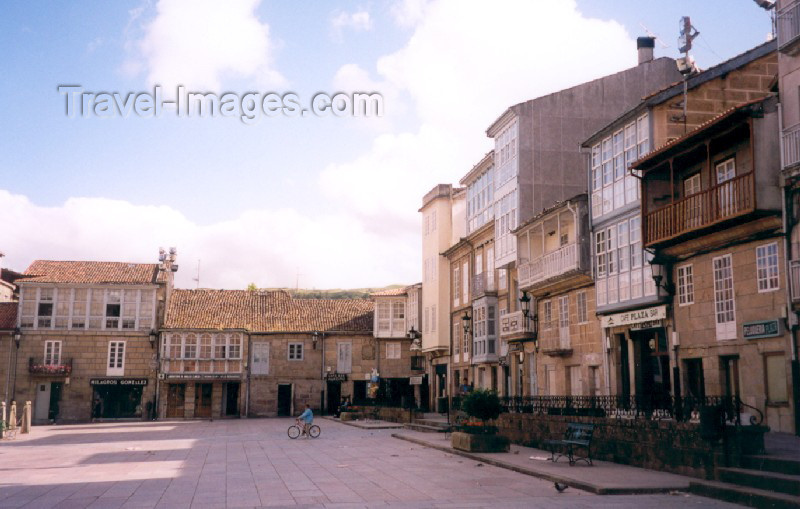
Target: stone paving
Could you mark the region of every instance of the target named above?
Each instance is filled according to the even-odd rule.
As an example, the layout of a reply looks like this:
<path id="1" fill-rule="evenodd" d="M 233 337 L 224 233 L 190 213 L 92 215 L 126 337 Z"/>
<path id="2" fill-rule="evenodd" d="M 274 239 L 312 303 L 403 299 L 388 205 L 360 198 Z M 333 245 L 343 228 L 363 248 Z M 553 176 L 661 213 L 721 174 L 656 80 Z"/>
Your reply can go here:
<path id="1" fill-rule="evenodd" d="M 365 430 L 318 418 L 323 434 L 317 439 L 288 440 L 286 429 L 293 421 L 289 419 L 246 419 L 242 420 L 89 424 L 85 425 L 35 427 L 30 435 L 19 435 L 17 439 L 0 441 L 0 508 L 138 508 L 307 507 L 411 507 L 444 508 L 479 507 L 567 507 L 571 508 L 654 507 L 735 507 L 730 504 L 682 493 L 654 495 L 619 495 L 597 496 L 571 487 L 559 495 L 552 483 L 390 437 L 392 430 Z"/>

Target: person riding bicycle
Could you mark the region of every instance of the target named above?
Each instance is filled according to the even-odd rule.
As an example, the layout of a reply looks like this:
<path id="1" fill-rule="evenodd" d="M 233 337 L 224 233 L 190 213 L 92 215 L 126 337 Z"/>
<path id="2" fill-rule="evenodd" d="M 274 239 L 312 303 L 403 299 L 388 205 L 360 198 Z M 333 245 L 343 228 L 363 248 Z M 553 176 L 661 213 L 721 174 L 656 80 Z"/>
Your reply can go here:
<path id="1" fill-rule="evenodd" d="M 302 414 L 297 418 L 298 424 L 301 420 L 304 422 L 303 429 L 303 434 L 308 436 L 308 431 L 313 423 L 313 413 L 311 409 L 309 404 L 306 404 L 306 408 Z"/>

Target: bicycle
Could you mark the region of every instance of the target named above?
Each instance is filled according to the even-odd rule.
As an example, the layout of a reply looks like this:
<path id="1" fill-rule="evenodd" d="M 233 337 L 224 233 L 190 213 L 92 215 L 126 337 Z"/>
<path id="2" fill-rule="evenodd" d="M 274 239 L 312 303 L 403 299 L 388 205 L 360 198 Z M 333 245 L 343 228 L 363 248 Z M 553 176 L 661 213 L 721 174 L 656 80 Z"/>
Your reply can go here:
<path id="1" fill-rule="evenodd" d="M 298 422 L 292 425 L 288 428 L 287 433 L 290 439 L 295 439 L 305 433 L 303 429 L 305 427 L 300 425 L 298 420 Z M 316 425 L 311 425 L 308 429 L 308 435 L 312 438 L 316 438 L 320 435 L 321 429 Z"/>

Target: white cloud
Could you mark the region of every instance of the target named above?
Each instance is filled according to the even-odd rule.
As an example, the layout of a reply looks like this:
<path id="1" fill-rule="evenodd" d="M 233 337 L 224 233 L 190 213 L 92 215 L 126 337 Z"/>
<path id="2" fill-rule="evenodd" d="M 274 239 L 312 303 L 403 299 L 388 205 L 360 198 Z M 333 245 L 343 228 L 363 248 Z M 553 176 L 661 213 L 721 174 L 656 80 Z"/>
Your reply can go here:
<path id="1" fill-rule="evenodd" d="M 120 261 L 144 263 L 156 262 L 158 246 L 178 248 L 180 270 L 175 278 L 177 286 L 193 288 L 198 259 L 201 260 L 200 286 L 215 288 L 245 288 L 251 281 L 260 286 L 294 286 L 299 271 L 301 286 L 321 288 L 368 286 L 414 282 L 397 279 L 417 272 L 418 237 L 396 235 L 393 242 L 386 242 L 384 231 L 369 231 L 355 216 L 333 213 L 313 217 L 290 209 L 273 210 L 257 209 L 245 211 L 234 219 L 203 225 L 194 222 L 169 206 L 139 206 L 124 201 L 96 198 L 72 198 L 57 207 L 42 207 L 31 202 L 27 197 L 0 190 L 0 207 L 4 212 L 5 229 L 3 238 L 4 266 L 22 271 L 35 259 Z"/>
<path id="2" fill-rule="evenodd" d="M 351 13 L 340 11 L 331 18 L 331 22 L 332 33 L 335 40 L 340 41 L 342 37 L 342 33 L 344 29 L 349 29 L 357 32 L 362 31 L 368 31 L 372 29 L 372 20 L 368 11 L 364 10 L 361 10 Z"/>
<path id="3" fill-rule="evenodd" d="M 492 147 L 484 131 L 508 106 L 636 65 L 635 43 L 618 22 L 583 17 L 572 0 L 547 1 L 511 0 L 492 2 L 449 0 L 403 0 L 392 9 L 396 22 L 413 30 L 405 47 L 376 61 L 374 78 L 361 68 L 362 75 L 344 65 L 336 75 L 358 76 L 361 80 L 409 97 L 421 127 L 414 131 L 378 136 L 368 150 L 353 161 L 331 164 L 321 173 L 320 184 L 331 198 L 349 205 L 359 213 L 394 219 L 402 224 L 416 221 L 422 195 L 439 182 L 456 182 Z"/>
<path id="4" fill-rule="evenodd" d="M 130 11 L 131 24 L 141 26 L 142 35 L 127 45 L 130 55 L 122 68 L 130 74 L 145 69 L 149 85 L 160 84 L 168 89 L 173 89 L 180 83 L 194 90 L 219 90 L 226 79 L 248 79 L 263 87 L 283 86 L 287 81 L 274 67 L 275 43 L 271 40 L 269 25 L 259 20 L 255 12 L 261 0 L 230 0 L 223 2 L 212 0 L 158 0 L 155 16 L 147 21 L 141 21 L 145 16 L 140 8 Z"/>

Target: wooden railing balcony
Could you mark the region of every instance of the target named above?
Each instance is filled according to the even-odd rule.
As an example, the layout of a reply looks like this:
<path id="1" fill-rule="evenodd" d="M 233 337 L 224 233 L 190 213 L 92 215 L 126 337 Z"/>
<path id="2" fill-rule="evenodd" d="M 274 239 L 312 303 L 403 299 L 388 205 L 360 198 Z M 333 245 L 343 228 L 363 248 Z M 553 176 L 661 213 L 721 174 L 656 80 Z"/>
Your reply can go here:
<path id="1" fill-rule="evenodd" d="M 493 271 L 491 272 L 484 272 L 480 274 L 477 274 L 472 277 L 472 284 L 471 293 L 473 300 L 487 293 L 496 292 L 497 286 Z"/>
<path id="2" fill-rule="evenodd" d="M 535 331 L 533 322 L 530 318 L 526 318 L 520 310 L 512 313 L 508 313 L 500 317 L 500 338 L 519 338 L 527 336 L 533 337 Z"/>
<path id="3" fill-rule="evenodd" d="M 800 123 L 784 129 L 782 133 L 783 157 L 782 162 L 783 168 L 788 168 L 800 164 Z"/>
<path id="4" fill-rule="evenodd" d="M 779 51 L 790 54 L 795 54 L 798 50 L 797 42 L 800 41 L 800 2 L 794 1 L 778 12 L 776 21 L 777 29 L 778 47 Z"/>
<path id="5" fill-rule="evenodd" d="M 673 239 L 689 232 L 709 227 L 719 222 L 755 211 L 754 172 L 751 171 L 708 189 L 684 198 L 649 213 L 645 216 L 644 227 L 644 240 L 646 247 Z"/>
<path id="6" fill-rule="evenodd" d="M 243 364 L 241 359 L 164 359 L 162 365 L 162 371 L 167 374 L 174 373 L 222 374 L 227 373 L 235 374 L 242 373 L 243 369 Z"/>
<path id="7" fill-rule="evenodd" d="M 535 259 L 530 262 L 520 265 L 518 272 L 519 284 L 520 288 L 525 288 L 540 282 L 578 268 L 578 243 L 571 243 Z"/>

